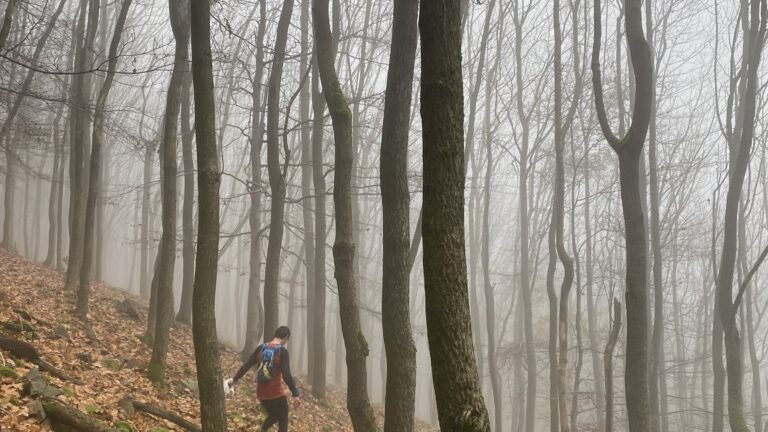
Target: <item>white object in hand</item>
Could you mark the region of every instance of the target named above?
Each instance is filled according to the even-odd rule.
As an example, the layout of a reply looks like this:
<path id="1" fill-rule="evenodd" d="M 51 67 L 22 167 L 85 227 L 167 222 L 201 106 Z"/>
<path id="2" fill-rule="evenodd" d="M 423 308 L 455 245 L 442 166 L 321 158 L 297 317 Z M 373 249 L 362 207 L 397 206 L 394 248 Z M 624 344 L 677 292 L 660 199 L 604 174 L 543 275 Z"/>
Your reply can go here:
<path id="1" fill-rule="evenodd" d="M 224 380 L 223 385 L 225 396 L 229 395 L 234 396 L 234 382 L 232 378 Z"/>

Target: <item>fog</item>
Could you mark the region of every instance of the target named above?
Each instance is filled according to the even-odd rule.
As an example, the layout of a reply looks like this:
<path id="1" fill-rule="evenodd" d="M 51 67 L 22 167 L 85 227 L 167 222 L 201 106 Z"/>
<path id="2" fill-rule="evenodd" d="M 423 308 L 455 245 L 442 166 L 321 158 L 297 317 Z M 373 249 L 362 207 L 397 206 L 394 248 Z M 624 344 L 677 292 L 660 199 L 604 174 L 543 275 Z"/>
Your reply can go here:
<path id="1" fill-rule="evenodd" d="M 485 407 L 494 430 L 564 430 L 606 431 L 605 355 L 613 357 L 613 430 L 632 430 L 625 393 L 625 362 L 631 359 L 626 313 L 612 354 L 606 348 L 614 318 L 613 299 L 631 307 L 627 286 L 630 273 L 645 277 L 647 335 L 652 431 L 717 430 L 734 417 L 725 406 L 718 411 L 713 364 L 713 324 L 726 228 L 726 201 L 749 113 L 749 58 L 761 52 L 743 44 L 751 24 L 761 47 L 765 36 L 750 19 L 750 2 L 657 0 L 642 6 L 642 26 L 650 45 L 654 92 L 651 126 L 638 163 L 645 267 L 628 267 L 626 253 L 629 227 L 624 218 L 619 160 L 600 127 L 592 78 L 594 2 L 563 0 L 560 8 L 562 93 L 555 100 L 553 2 L 486 0 L 461 4 L 464 160 L 464 244 L 472 349 Z M 72 183 L 71 115 L 85 109 L 89 137 L 98 92 L 108 75 L 109 48 L 122 1 L 103 1 L 91 56 L 85 68 L 74 65 L 79 3 L 68 1 L 38 56 L 33 53 L 59 3 L 17 0 L 14 23 L 1 57 L 2 174 L 4 246 L 33 261 L 65 271 L 69 263 Z M 215 301 L 216 331 L 220 341 L 240 352 L 248 339 L 249 287 L 255 285 L 263 300 L 274 193 L 268 159 L 267 101 L 282 2 L 267 0 L 261 29 L 260 3 L 249 0 L 219 0 L 211 3 L 211 36 L 217 154 L 221 176 L 219 206 L 220 234 Z M 92 276 L 148 302 L 163 229 L 161 155 L 175 44 L 166 2 L 135 0 L 129 9 L 118 51 L 114 82 L 105 106 L 101 167 L 93 233 Z M 325 310 L 326 381 L 341 387 L 348 383 L 333 247 L 336 234 L 334 128 L 327 108 L 317 130 L 316 91 L 310 0 L 286 1 L 293 4 L 279 85 L 277 166 L 286 188 L 278 271 L 278 324 L 290 326 L 293 369 L 306 374 L 312 365 L 313 311 Z M 352 231 L 355 249 L 353 266 L 361 330 L 367 341 L 367 392 L 372 403 L 384 405 L 387 371 L 382 325 L 383 222 L 380 174 L 383 126 L 393 24 L 392 2 L 368 0 L 333 1 L 331 8 L 335 66 L 352 121 Z M 759 268 L 767 237 L 768 184 L 766 180 L 765 67 L 756 72 L 756 112 L 743 188 L 736 200 L 734 298 L 743 284 L 743 300 L 733 315 L 741 337 L 743 411 L 749 430 L 763 430 L 766 360 L 764 271 Z M 409 113 L 407 161 L 411 266 L 408 299 L 411 329 L 416 348 L 415 415 L 438 426 L 438 404 L 433 387 L 420 233 L 424 165 L 421 45 L 419 41 Z M 640 8 L 640 1 L 606 1 L 602 6 L 602 91 L 606 121 L 619 138 L 631 130 L 643 101 L 624 26 L 628 8 Z M 194 173 L 193 227 L 198 232 L 198 170 L 183 161 L 182 141 L 195 133 L 194 101 L 180 103 L 181 119 L 176 142 L 175 264 L 172 270 L 174 316 L 183 307 L 185 173 Z M 568 418 L 559 425 L 552 413 L 552 337 L 558 338 L 558 310 L 566 272 L 548 236 L 556 227 L 556 139 L 562 139 L 562 232 L 556 236 L 574 264 L 564 319 L 566 344 L 561 396 Z M 325 304 L 314 303 L 317 271 L 315 257 L 319 248 L 325 249 Z M 84 107 L 73 102 L 72 81 L 87 74 L 92 82 Z M 322 161 L 316 161 L 310 141 L 321 131 Z M 252 146 L 258 146 L 259 182 L 253 183 Z M 324 218 L 327 233 L 319 244 L 316 230 L 318 218 Z M 251 217 L 254 193 L 260 196 L 258 224 Z M 250 260 L 254 238 L 260 251 L 255 267 Z M 190 97 L 191 72 L 179 87 Z M 317 196 L 326 196 L 324 213 L 317 212 Z M 256 311 L 253 322 L 264 326 L 263 311 Z M 326 189 L 316 188 L 319 167 Z M 35 74 L 29 86 L 22 83 L 30 70 Z M 7 123 L 17 98 L 21 106 Z"/>

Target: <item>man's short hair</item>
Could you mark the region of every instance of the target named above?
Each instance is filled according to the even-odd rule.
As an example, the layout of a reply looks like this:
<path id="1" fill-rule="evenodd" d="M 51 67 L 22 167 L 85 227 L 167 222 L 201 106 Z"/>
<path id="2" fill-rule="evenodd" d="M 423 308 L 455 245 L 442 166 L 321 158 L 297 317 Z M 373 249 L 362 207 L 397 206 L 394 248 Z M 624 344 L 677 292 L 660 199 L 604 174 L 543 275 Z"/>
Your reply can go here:
<path id="1" fill-rule="evenodd" d="M 279 326 L 275 331 L 274 336 L 275 338 L 284 339 L 288 339 L 290 336 L 290 329 L 286 326 Z"/>

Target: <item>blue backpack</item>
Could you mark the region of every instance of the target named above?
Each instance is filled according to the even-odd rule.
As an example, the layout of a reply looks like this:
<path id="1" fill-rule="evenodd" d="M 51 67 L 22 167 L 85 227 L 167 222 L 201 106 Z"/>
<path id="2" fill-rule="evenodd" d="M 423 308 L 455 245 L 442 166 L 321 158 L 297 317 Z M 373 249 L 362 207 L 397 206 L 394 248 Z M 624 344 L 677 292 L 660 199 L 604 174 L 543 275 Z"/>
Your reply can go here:
<path id="1" fill-rule="evenodd" d="M 279 351 L 282 347 L 282 345 L 277 345 L 271 346 L 266 343 L 262 345 L 261 359 L 257 369 L 257 383 L 265 383 L 270 381 L 275 378 L 276 373 L 276 364 L 279 360 Z"/>

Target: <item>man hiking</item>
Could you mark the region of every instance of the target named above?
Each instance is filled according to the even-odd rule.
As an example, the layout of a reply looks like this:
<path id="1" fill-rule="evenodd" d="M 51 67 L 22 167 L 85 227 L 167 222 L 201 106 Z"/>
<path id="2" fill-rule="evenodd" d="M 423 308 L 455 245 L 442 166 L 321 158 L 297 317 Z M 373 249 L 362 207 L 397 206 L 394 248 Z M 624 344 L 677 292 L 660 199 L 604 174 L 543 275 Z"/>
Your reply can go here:
<path id="1" fill-rule="evenodd" d="M 280 432 L 288 432 L 288 417 L 289 407 L 282 381 L 286 382 L 297 405 L 299 401 L 300 391 L 295 385 L 290 369 L 289 354 L 285 346 L 290 336 L 290 329 L 286 326 L 280 326 L 275 332 L 272 340 L 258 346 L 254 352 L 233 377 L 226 381 L 227 387 L 231 387 L 248 372 L 251 367 L 257 366 L 257 398 L 268 414 L 261 427 L 262 432 L 267 431 L 277 422 Z"/>

